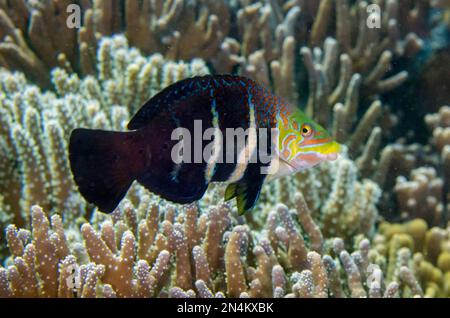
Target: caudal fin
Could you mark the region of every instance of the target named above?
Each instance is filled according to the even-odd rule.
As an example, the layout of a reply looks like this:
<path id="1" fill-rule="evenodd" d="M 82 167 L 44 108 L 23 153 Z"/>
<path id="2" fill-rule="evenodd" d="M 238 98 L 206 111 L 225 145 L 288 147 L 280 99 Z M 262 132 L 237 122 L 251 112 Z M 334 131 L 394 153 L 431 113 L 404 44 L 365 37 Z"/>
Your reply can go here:
<path id="1" fill-rule="evenodd" d="M 112 213 L 126 194 L 133 181 L 137 178 L 145 159 L 142 155 L 142 140 L 136 132 L 115 132 L 98 130 L 82 129 L 75 129 L 70 136 L 69 149 L 69 156 L 71 168 L 75 181 L 78 186 L 80 192 L 87 201 L 96 205 L 101 212 Z"/>

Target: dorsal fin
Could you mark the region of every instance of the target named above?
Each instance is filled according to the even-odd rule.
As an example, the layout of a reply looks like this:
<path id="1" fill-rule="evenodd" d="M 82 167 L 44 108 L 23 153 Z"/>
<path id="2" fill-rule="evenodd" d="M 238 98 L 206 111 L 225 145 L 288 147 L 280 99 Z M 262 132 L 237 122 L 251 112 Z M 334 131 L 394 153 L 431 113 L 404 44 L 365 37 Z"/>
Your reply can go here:
<path id="1" fill-rule="evenodd" d="M 205 76 L 199 76 L 186 79 L 177 82 L 167 87 L 150 99 L 141 107 L 128 124 L 127 128 L 130 130 L 134 130 L 139 129 L 149 124 L 155 116 L 164 110 L 168 110 L 170 106 L 180 101 L 190 97 L 197 97 L 202 94 L 209 94 L 208 88 L 210 88 L 212 84 L 217 88 L 221 86 L 226 87 L 233 84 L 244 84 L 250 80 L 248 78 L 232 75 L 207 75 Z"/>
<path id="2" fill-rule="evenodd" d="M 167 87 L 148 100 L 138 111 L 131 120 L 128 124 L 127 128 L 130 130 L 134 130 L 139 129 L 147 125 L 156 114 L 161 111 L 162 107 L 169 105 L 177 99 L 186 94 L 186 89 L 193 85 L 197 81 L 204 79 L 206 80 L 206 76 L 204 77 L 195 77 L 182 80 L 171 85 Z"/>

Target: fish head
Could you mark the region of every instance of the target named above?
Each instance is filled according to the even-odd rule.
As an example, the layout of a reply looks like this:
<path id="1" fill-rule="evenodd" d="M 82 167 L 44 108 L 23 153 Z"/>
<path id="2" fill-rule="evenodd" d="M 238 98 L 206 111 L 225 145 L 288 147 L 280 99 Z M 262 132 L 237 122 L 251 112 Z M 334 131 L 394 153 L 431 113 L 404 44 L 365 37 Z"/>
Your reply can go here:
<path id="1" fill-rule="evenodd" d="M 312 167 L 322 162 L 336 160 L 340 151 L 340 146 L 331 136 L 326 129 L 311 119 L 298 109 L 282 120 L 278 121 L 278 154 L 280 161 L 286 165 L 290 173 L 294 173 L 300 170 Z"/>

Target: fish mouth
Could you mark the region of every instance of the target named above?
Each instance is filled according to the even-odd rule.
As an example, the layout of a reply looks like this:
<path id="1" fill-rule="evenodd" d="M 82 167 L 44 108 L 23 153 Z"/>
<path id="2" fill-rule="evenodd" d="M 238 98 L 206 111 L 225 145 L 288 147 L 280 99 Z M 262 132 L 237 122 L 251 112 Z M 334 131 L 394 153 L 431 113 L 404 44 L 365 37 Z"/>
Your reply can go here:
<path id="1" fill-rule="evenodd" d="M 329 161 L 333 161 L 337 159 L 341 149 L 340 145 L 336 142 L 332 141 L 328 143 L 324 144 L 317 147 L 313 151 L 310 147 L 310 151 L 306 151 L 299 153 L 295 159 L 289 161 L 284 159 L 283 161 L 287 166 L 293 172 L 312 167 L 322 162 Z"/>
<path id="2" fill-rule="evenodd" d="M 323 157 L 324 161 L 333 161 L 337 159 L 338 157 L 338 153 L 329 153 L 331 154 L 322 155 L 321 153 L 321 157 Z"/>
<path id="3" fill-rule="evenodd" d="M 317 152 L 319 156 L 320 157 L 324 160 L 328 161 L 332 161 L 336 160 L 341 150 L 341 145 L 334 141 L 332 141 L 328 143 L 323 145 L 319 148 Z"/>

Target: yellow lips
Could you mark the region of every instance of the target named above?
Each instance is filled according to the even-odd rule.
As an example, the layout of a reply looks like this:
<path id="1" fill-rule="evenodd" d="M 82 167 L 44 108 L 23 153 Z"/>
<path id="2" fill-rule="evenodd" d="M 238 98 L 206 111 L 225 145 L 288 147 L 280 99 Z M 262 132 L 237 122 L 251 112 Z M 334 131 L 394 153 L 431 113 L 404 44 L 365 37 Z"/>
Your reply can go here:
<path id="1" fill-rule="evenodd" d="M 312 145 L 312 140 L 310 145 L 304 146 L 299 147 L 299 152 L 315 152 L 318 154 L 322 155 L 327 156 L 335 154 L 337 155 L 340 152 L 341 148 L 340 144 L 334 141 L 330 138 L 328 142 L 322 142 L 318 144 L 314 145 Z"/>
<path id="2" fill-rule="evenodd" d="M 334 141 L 331 142 L 318 147 L 320 148 L 318 152 L 324 155 L 338 154 L 340 152 L 341 148 L 340 144 Z"/>

